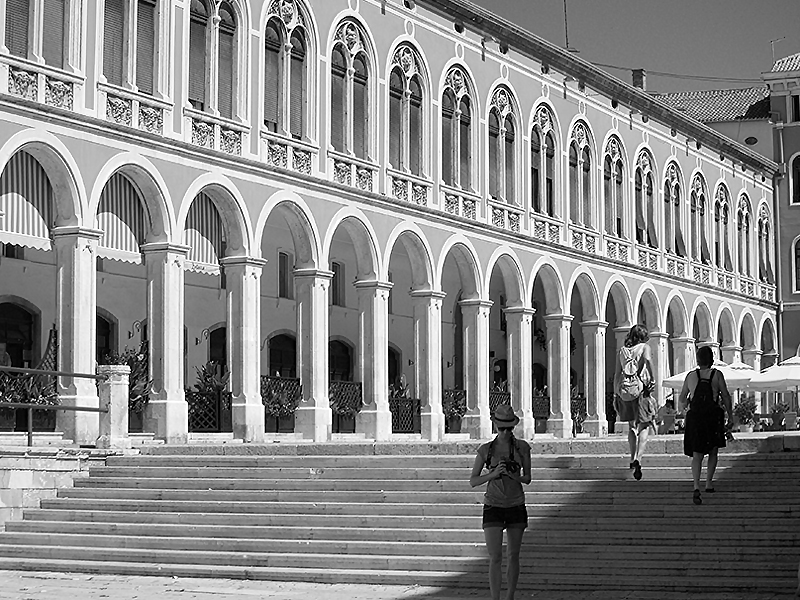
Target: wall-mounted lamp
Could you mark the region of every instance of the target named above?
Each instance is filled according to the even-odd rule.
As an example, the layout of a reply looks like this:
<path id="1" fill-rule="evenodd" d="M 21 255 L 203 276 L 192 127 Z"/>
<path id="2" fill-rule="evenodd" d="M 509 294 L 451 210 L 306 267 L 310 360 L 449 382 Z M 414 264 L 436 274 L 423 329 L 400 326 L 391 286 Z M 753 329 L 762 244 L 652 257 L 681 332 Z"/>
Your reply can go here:
<path id="1" fill-rule="evenodd" d="M 454 24 L 454 29 L 457 33 L 462 34 L 464 33 L 465 29 L 464 23 L 460 21 L 456 21 Z"/>
<path id="2" fill-rule="evenodd" d="M 541 73 L 547 75 L 545 74 L 549 74 L 550 68 L 548 64 L 546 63 L 542 63 L 541 66 Z"/>
<path id="3" fill-rule="evenodd" d="M 670 132 L 672 137 L 675 137 L 677 134 L 677 130 L 673 127 Z"/>
<path id="4" fill-rule="evenodd" d="M 504 55 L 506 55 L 507 54 L 509 49 L 507 44 L 503 42 L 498 42 L 498 48 L 500 53 Z"/>
<path id="5" fill-rule="evenodd" d="M 269 338 L 264 338 L 264 339 L 260 345 L 260 350 L 263 352 L 269 340 Z"/>
<path id="6" fill-rule="evenodd" d="M 210 334 L 209 329 L 203 329 L 200 336 L 195 338 L 195 345 L 199 345 L 203 340 L 208 339 L 209 335 Z"/>
<path id="7" fill-rule="evenodd" d="M 410 359 L 408 359 L 408 366 L 413 366 L 414 364 L 414 360 Z"/>
<path id="8" fill-rule="evenodd" d="M 642 117 L 642 121 L 643 123 L 647 123 L 649 120 L 649 116 L 645 114 L 643 114 Z"/>
<path id="9" fill-rule="evenodd" d="M 138 320 L 132 323 L 132 328 L 128 333 L 128 338 L 130 339 L 134 336 L 134 332 L 140 332 L 141 330 L 142 322 Z"/>
<path id="10" fill-rule="evenodd" d="M 612 99 L 611 104 L 612 108 L 616 109 L 619 105 L 619 103 L 617 99 Z"/>

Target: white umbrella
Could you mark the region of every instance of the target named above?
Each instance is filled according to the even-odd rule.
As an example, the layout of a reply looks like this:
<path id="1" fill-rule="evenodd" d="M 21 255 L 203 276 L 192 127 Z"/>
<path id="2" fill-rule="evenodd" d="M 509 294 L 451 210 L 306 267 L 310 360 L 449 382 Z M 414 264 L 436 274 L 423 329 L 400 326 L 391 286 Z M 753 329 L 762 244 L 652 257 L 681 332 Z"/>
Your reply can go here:
<path id="1" fill-rule="evenodd" d="M 714 364 L 714 368 L 720 371 L 724 377 L 729 390 L 738 390 L 746 387 L 756 373 L 752 367 L 738 360 L 728 364 L 718 360 Z M 676 390 L 680 390 L 687 375 L 696 369 L 690 369 L 690 370 L 674 375 L 662 381 L 662 386 Z"/>
<path id="2" fill-rule="evenodd" d="M 797 391 L 800 386 L 800 356 L 795 356 L 754 375 L 750 380 L 747 387 L 752 390 L 761 391 L 774 391 L 778 392 L 785 391 Z"/>

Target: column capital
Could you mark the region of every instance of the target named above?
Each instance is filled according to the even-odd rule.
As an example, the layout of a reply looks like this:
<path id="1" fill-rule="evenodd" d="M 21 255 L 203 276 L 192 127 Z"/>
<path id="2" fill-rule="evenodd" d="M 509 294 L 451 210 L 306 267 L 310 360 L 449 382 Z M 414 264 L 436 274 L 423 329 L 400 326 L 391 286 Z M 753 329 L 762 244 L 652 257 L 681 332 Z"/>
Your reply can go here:
<path id="1" fill-rule="evenodd" d="M 707 346 L 713 348 L 719 348 L 720 344 L 718 342 L 708 341 L 704 341 L 706 340 L 697 342 L 697 344 L 698 348 Z"/>
<path id="2" fill-rule="evenodd" d="M 381 290 L 390 291 L 395 285 L 391 282 L 376 280 L 358 280 L 353 283 L 355 288 L 359 290 L 376 291 Z"/>
<path id="3" fill-rule="evenodd" d="M 555 325 L 556 324 L 566 323 L 570 323 L 574 320 L 574 316 L 570 314 L 546 314 L 543 318 L 547 324 Z"/>
<path id="4" fill-rule="evenodd" d="M 490 300 L 486 300 L 477 298 L 475 299 L 465 299 L 459 301 L 459 305 L 463 308 L 469 308 L 473 307 L 478 308 L 484 308 L 488 309 L 492 307 L 494 303 Z"/>
<path id="5" fill-rule="evenodd" d="M 322 279 L 331 280 L 335 274 L 331 271 L 312 268 L 304 268 L 302 269 L 294 269 L 293 274 L 296 279 Z"/>
<path id="6" fill-rule="evenodd" d="M 673 343 L 685 343 L 690 344 L 696 342 L 695 338 L 691 337 L 672 337 L 671 339 Z"/>
<path id="7" fill-rule="evenodd" d="M 658 339 L 662 340 L 669 339 L 669 334 L 665 332 L 650 332 L 647 336 L 651 339 Z"/>
<path id="8" fill-rule="evenodd" d="M 740 352 L 742 351 L 742 347 L 737 345 L 729 345 L 727 346 L 723 346 L 722 345 L 721 350 L 727 352 Z"/>
<path id="9" fill-rule="evenodd" d="M 435 290 L 412 290 L 409 294 L 412 298 L 419 299 L 443 299 L 448 295 L 444 292 Z"/>
<path id="10" fill-rule="evenodd" d="M 527 307 L 520 306 L 518 307 L 510 307 L 503 309 L 503 313 L 509 316 L 515 315 L 526 316 L 534 316 L 536 313 L 535 309 Z"/>
<path id="11" fill-rule="evenodd" d="M 82 238 L 98 240 L 104 236 L 104 230 L 78 226 L 61 226 L 52 228 L 50 232 L 52 237 L 55 239 L 63 237 L 80 237 Z"/>
<path id="12" fill-rule="evenodd" d="M 266 265 L 268 261 L 264 259 L 255 257 L 245 256 L 232 256 L 228 257 L 225 257 L 219 260 L 220 265 L 226 267 L 245 266 L 262 267 Z"/>
<path id="13" fill-rule="evenodd" d="M 175 244 L 167 242 L 156 242 L 152 243 L 147 243 L 140 245 L 140 251 L 145 254 L 160 252 L 169 252 L 182 255 L 187 256 L 191 248 L 190 246 L 179 244 Z"/>
<path id="14" fill-rule="evenodd" d="M 608 327 L 609 323 L 605 321 L 599 320 L 592 320 L 588 321 L 583 321 L 578 324 L 582 327 L 595 327 L 605 329 Z"/>
<path id="15" fill-rule="evenodd" d="M 764 351 L 761 350 L 756 348 L 752 348 L 748 349 L 742 350 L 742 354 L 746 356 L 757 356 L 764 355 Z"/>

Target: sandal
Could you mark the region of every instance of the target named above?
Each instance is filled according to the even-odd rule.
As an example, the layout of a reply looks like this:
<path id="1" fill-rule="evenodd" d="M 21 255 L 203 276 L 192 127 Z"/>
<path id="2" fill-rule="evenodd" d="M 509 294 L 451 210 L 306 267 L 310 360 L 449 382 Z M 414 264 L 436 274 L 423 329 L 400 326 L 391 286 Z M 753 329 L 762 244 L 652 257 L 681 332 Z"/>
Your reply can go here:
<path id="1" fill-rule="evenodd" d="M 701 493 L 699 489 L 695 489 L 693 493 L 693 502 L 695 505 L 699 505 L 703 503 L 702 502 Z"/>
<path id="2" fill-rule="evenodd" d="M 705 490 L 706 493 L 713 493 L 715 492 L 715 488 L 713 487 L 706 487 Z"/>
<path id="3" fill-rule="evenodd" d="M 637 460 L 638 461 L 634 461 L 634 471 L 633 475 L 636 480 L 641 480 L 642 476 L 642 470 L 640 462 Z"/>

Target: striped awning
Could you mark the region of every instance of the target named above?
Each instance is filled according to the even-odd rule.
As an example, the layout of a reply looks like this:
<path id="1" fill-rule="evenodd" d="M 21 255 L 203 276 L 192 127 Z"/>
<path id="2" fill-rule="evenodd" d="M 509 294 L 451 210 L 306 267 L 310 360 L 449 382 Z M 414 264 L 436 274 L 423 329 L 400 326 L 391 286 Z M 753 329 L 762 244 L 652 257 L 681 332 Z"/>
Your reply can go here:
<path id="1" fill-rule="evenodd" d="M 107 183 L 102 193 L 97 214 L 97 225 L 104 233 L 98 244 L 98 256 L 137 264 L 142 262 L 140 246 L 145 240 L 147 223 L 144 207 L 137 189 L 124 174 L 117 173 Z"/>
<path id="2" fill-rule="evenodd" d="M 219 259 L 223 257 L 225 244 L 223 223 L 218 211 L 211 198 L 204 193 L 200 193 L 195 198 L 189 210 L 183 236 L 183 243 L 190 247 L 186 263 L 186 270 L 204 273 L 219 273 Z"/>
<path id="3" fill-rule="evenodd" d="M 0 178 L 0 242 L 10 243 L 41 250 L 51 250 L 50 227 L 54 223 L 53 199 L 52 188 L 45 171 L 34 157 L 21 150 L 9 160 Z"/>

